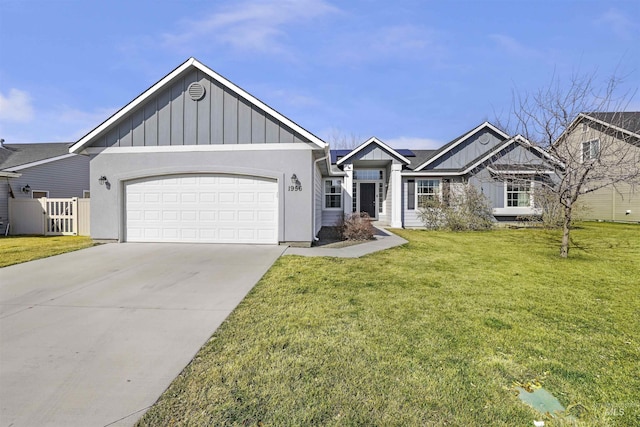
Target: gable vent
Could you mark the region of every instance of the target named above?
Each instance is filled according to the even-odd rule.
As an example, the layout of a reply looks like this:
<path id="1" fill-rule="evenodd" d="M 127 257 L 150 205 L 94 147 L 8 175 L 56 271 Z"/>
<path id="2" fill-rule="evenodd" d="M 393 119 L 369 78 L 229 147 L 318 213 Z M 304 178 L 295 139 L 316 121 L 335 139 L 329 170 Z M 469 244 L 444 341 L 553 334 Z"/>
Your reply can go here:
<path id="1" fill-rule="evenodd" d="M 205 89 L 203 85 L 197 82 L 192 82 L 188 87 L 188 92 L 189 96 L 193 101 L 197 101 L 203 98 L 205 94 Z"/>

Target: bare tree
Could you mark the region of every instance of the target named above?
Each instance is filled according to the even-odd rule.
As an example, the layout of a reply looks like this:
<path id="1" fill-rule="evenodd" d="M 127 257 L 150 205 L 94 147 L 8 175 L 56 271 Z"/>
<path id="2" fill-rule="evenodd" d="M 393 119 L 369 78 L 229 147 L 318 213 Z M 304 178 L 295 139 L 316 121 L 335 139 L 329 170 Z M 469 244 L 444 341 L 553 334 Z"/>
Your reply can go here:
<path id="1" fill-rule="evenodd" d="M 629 127 L 629 113 L 624 111 L 635 92 L 618 95 L 621 81 L 615 77 L 611 78 L 602 86 L 598 85 L 594 74 L 572 77 L 566 86 L 555 75 L 548 87 L 533 93 L 514 93 L 510 120 L 502 126 L 512 134 L 522 134 L 533 146 L 543 149 L 554 158 L 545 168 L 552 167 L 557 180 L 540 180 L 537 184 L 545 187 L 554 196 L 562 211 L 562 238 L 560 256 L 567 257 L 569 252 L 571 226 L 578 200 L 583 195 L 608 186 L 616 186 L 621 184 L 638 185 L 640 178 L 640 142 L 637 136 L 621 130 Z"/>
<path id="2" fill-rule="evenodd" d="M 327 135 L 326 140 L 330 145 L 332 149 L 352 149 L 357 147 L 366 140 L 359 135 L 352 132 L 348 133 L 348 134 L 337 128 L 331 128 Z"/>

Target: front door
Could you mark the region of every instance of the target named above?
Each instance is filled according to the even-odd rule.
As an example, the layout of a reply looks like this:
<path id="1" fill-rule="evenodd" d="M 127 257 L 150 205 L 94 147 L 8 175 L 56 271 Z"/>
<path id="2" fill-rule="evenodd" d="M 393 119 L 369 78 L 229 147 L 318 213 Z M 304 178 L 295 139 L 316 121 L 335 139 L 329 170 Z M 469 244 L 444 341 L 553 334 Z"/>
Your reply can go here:
<path id="1" fill-rule="evenodd" d="M 372 218 L 376 218 L 377 211 L 376 202 L 376 183 L 359 183 L 359 196 L 360 212 L 365 212 Z"/>

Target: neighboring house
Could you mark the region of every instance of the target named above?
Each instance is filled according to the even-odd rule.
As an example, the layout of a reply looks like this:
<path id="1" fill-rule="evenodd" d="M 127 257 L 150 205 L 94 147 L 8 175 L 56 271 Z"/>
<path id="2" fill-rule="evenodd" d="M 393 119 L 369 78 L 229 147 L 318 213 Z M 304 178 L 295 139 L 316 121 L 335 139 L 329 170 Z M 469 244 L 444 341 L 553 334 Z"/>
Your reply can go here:
<path id="1" fill-rule="evenodd" d="M 36 198 L 45 197 L 54 198 L 89 197 L 89 160 L 84 156 L 79 156 L 69 153 L 69 143 L 50 143 L 10 144 L 0 143 L 0 235 L 4 235 L 9 219 L 8 198 Z"/>
<path id="2" fill-rule="evenodd" d="M 532 194 L 536 179 L 546 179 L 545 153 L 531 146 L 520 136 L 510 137 L 489 123 L 484 123 L 438 150 L 396 150 L 374 137 L 352 151 L 330 151 L 325 142 L 196 60 L 190 58 L 70 147 L 70 152 L 90 156 L 91 234 L 94 239 L 137 242 L 290 243 L 308 245 L 315 239 L 322 226 L 332 226 L 346 213 L 365 211 L 381 223 L 396 227 L 421 226 L 416 213 L 427 199 L 442 195 L 467 182 L 477 185 L 491 201 L 497 218 L 513 219 L 517 216 L 533 213 Z"/>
<path id="3" fill-rule="evenodd" d="M 613 221 L 640 222 L 640 112 L 602 112 L 598 113 L 580 113 L 561 137 L 558 143 L 565 142 L 576 155 L 577 161 L 582 163 L 591 161 L 606 169 L 604 176 L 609 180 L 622 180 L 614 185 L 609 185 L 583 195 L 578 199 L 581 205 L 585 207 L 579 214 L 582 219 Z M 606 180 L 594 179 L 587 183 L 587 187 L 595 188 Z M 591 175 L 597 178 L 600 172 L 596 167 Z"/>

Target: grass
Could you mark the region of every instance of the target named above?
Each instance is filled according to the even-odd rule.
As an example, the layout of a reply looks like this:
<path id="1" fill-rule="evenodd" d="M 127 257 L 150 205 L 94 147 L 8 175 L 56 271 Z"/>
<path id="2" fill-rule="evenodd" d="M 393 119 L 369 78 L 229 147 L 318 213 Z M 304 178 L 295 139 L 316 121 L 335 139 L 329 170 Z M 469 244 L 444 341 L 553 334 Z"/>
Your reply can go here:
<path id="1" fill-rule="evenodd" d="M 586 223 L 573 232 L 575 247 L 567 260 L 558 258 L 560 233 L 534 229 L 504 230 L 475 233 L 456 233 L 397 230 L 410 244 L 357 259 L 281 257 L 137 425 L 141 426 L 206 425 L 334 425 L 525 426 L 544 418 L 547 426 L 640 426 L 640 226 Z M 514 385 L 536 381 L 558 398 L 577 422 L 545 417 L 517 400 Z"/>
<path id="2" fill-rule="evenodd" d="M 0 237 L 0 267 L 3 267 L 60 254 L 92 246 L 93 242 L 89 237 L 75 236 L 31 236 L 27 237 L 19 236 Z"/>

